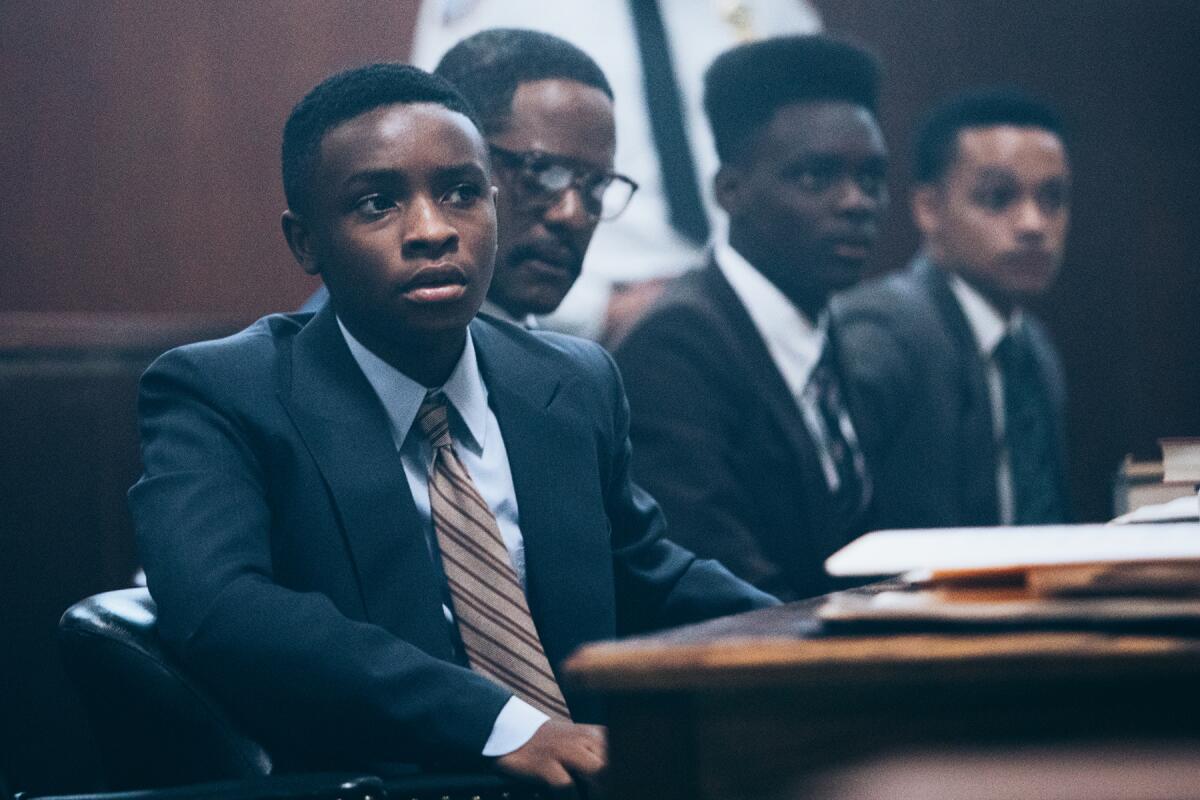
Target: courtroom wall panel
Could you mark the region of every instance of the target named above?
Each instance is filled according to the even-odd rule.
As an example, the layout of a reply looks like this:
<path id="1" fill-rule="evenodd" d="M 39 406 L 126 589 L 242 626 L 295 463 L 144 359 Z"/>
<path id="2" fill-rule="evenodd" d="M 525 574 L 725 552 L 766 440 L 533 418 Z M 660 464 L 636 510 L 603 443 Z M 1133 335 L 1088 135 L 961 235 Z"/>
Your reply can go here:
<path id="1" fill-rule="evenodd" d="M 0 182 L 6 193 L 0 219 L 0 311 L 71 311 L 233 313 L 248 317 L 297 306 L 317 284 L 304 276 L 289 256 L 279 230 L 279 214 L 285 208 L 279 174 L 280 130 L 290 107 L 324 75 L 369 61 L 402 59 L 407 54 L 417 1 L 225 0 L 114 0 L 110 2 L 6 0 L 0 4 Z"/>
<path id="2" fill-rule="evenodd" d="M 56 622 L 69 605 L 90 594 L 131 585 L 137 565 L 125 492 L 140 473 L 136 412 L 137 380 L 155 355 L 175 345 L 227 334 L 243 326 L 246 320 L 175 315 L 128 315 L 0 313 L 0 622 L 0 770 L 18 791 L 69 792 L 97 787 L 100 765 L 84 714 L 59 661 L 55 640 Z"/>

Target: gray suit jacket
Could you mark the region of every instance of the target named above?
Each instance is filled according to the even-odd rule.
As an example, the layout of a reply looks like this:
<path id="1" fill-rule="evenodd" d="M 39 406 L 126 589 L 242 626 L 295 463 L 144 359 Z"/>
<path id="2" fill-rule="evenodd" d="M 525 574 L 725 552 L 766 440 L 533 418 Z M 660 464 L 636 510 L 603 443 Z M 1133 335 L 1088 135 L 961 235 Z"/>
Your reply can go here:
<path id="1" fill-rule="evenodd" d="M 290 754 L 307 768 L 349 766 L 375 761 L 422 761 L 477 757 L 509 692 L 454 662 L 451 632 L 443 615 L 440 571 L 433 561 L 382 406 L 348 350 L 329 305 L 317 313 L 268 316 L 234 337 L 173 350 L 153 364 L 142 379 L 140 406 L 145 474 L 130 493 L 139 546 L 167 645 L 277 753 Z M 504 435 L 525 539 L 529 607 L 551 664 L 556 671 L 568 654 L 583 643 L 754 608 L 773 602 L 721 568 L 665 541 L 659 508 L 629 477 L 628 409 L 615 368 L 606 353 L 593 343 L 553 334 L 531 334 L 510 325 L 479 319 L 470 325 L 491 405 Z M 566 698 L 577 721 L 596 721 L 601 713 L 593 698 L 567 689 Z"/>
<path id="2" fill-rule="evenodd" d="M 999 524 L 994 433 L 984 364 L 967 320 L 942 271 L 920 257 L 905 270 L 856 288 L 833 302 L 834 319 L 840 333 L 845 373 L 855 388 L 860 403 L 857 424 L 875 476 L 876 502 L 872 527 L 926 527 Z M 1063 430 L 1064 384 L 1058 356 L 1042 326 L 1029 316 L 1031 334 L 1042 375 L 1055 409 L 1053 424 L 1058 436 L 1058 489 L 1065 498 Z"/>

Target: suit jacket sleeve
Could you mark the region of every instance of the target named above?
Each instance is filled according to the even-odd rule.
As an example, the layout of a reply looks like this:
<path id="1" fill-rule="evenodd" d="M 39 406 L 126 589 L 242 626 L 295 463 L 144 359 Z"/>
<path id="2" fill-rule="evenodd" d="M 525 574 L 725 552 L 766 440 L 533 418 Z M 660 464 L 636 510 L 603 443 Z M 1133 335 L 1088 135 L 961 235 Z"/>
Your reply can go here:
<path id="1" fill-rule="evenodd" d="M 668 532 L 661 511 L 653 498 L 632 480 L 630 467 L 632 452 L 629 436 L 630 408 L 618 370 L 610 357 L 604 352 L 604 365 L 611 398 L 612 417 L 610 466 L 605 477 L 605 503 L 612 526 L 618 632 L 624 634 L 688 623 L 778 604 L 778 600 L 736 577 L 718 561 L 697 558 L 693 553 L 664 537 Z"/>
<path id="2" fill-rule="evenodd" d="M 325 593 L 291 589 L 278 582 L 273 567 L 274 485 L 293 465 L 266 462 L 266 439 L 280 433 L 261 423 L 261 409 L 275 401 L 270 385 L 249 366 L 207 356 L 203 346 L 168 353 L 147 371 L 141 383 L 140 408 L 145 475 L 129 492 L 139 547 L 160 613 L 160 630 L 166 644 L 257 733 L 304 748 L 307 741 L 324 754 L 340 750 L 348 760 L 420 760 L 449 754 L 469 757 L 479 753 L 509 692 L 468 670 L 429 655 L 377 625 L 350 618 Z"/>
<path id="3" fill-rule="evenodd" d="M 921 369 L 909 343 L 898 335 L 897 322 L 865 303 L 852 307 L 834 306 L 834 323 L 837 327 L 839 355 L 843 372 L 851 387 L 855 423 L 868 460 L 877 462 L 886 456 L 890 446 L 896 439 L 896 432 L 902 430 L 913 407 L 914 382 L 920 380 Z"/>

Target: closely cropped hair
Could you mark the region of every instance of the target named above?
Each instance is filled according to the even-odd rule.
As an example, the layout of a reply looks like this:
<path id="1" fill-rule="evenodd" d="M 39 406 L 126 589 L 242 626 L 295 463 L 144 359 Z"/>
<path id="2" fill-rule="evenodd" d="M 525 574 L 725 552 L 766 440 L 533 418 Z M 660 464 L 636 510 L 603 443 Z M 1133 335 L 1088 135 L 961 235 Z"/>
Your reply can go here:
<path id="1" fill-rule="evenodd" d="M 807 35 L 770 38 L 736 47 L 721 54 L 708 69 L 705 76 L 704 105 L 721 161 L 728 163 L 739 158 L 749 140 L 770 121 L 780 107 L 798 102 L 828 100 L 841 100 L 863 106 L 874 112 L 876 106 L 880 69 L 876 57 L 860 47 L 822 35 Z"/>
<path id="2" fill-rule="evenodd" d="M 928 114 L 920 128 L 916 139 L 914 175 L 917 182 L 926 183 L 936 182 L 944 176 L 956 154 L 958 134 L 962 129 L 1008 125 L 1044 129 L 1063 138 L 1063 125 L 1060 117 L 1050 106 L 1017 89 L 1009 87 L 989 87 L 970 90 L 943 101 Z"/>
<path id="3" fill-rule="evenodd" d="M 613 92 L 602 70 L 591 57 L 574 45 L 556 36 L 532 30 L 495 28 L 483 31 L 460 41 L 443 56 L 433 72 L 454 84 L 477 112 L 486 136 L 502 132 L 509 123 L 513 96 L 520 83 L 550 79 L 567 79 L 597 88 L 612 100 Z"/>
<path id="4" fill-rule="evenodd" d="M 281 152 L 283 186 L 289 209 L 302 216 L 308 210 L 310 182 L 318 164 L 322 139 L 329 130 L 355 117 L 379 107 L 392 104 L 434 103 L 466 116 L 479 128 L 479 123 L 471 107 L 454 87 L 444 79 L 408 65 L 395 63 L 376 63 L 336 74 L 319 83 L 294 107 L 285 124 Z"/>

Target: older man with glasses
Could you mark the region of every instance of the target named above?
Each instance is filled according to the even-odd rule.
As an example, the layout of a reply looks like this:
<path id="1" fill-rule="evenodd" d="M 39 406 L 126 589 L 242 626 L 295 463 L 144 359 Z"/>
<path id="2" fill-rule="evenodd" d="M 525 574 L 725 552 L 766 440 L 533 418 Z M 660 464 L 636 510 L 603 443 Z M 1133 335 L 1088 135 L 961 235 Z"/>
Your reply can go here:
<path id="1" fill-rule="evenodd" d="M 622 213 L 636 189 L 636 182 L 612 171 L 616 143 L 612 91 L 601 69 L 588 55 L 566 41 L 545 33 L 516 29 L 490 29 L 464 39 L 446 53 L 434 71 L 454 83 L 478 112 L 493 160 L 497 187 L 498 247 L 494 277 L 482 312 L 526 326 L 534 325 L 535 316 L 555 311 L 579 275 L 586 250 L 598 223 Z"/>

